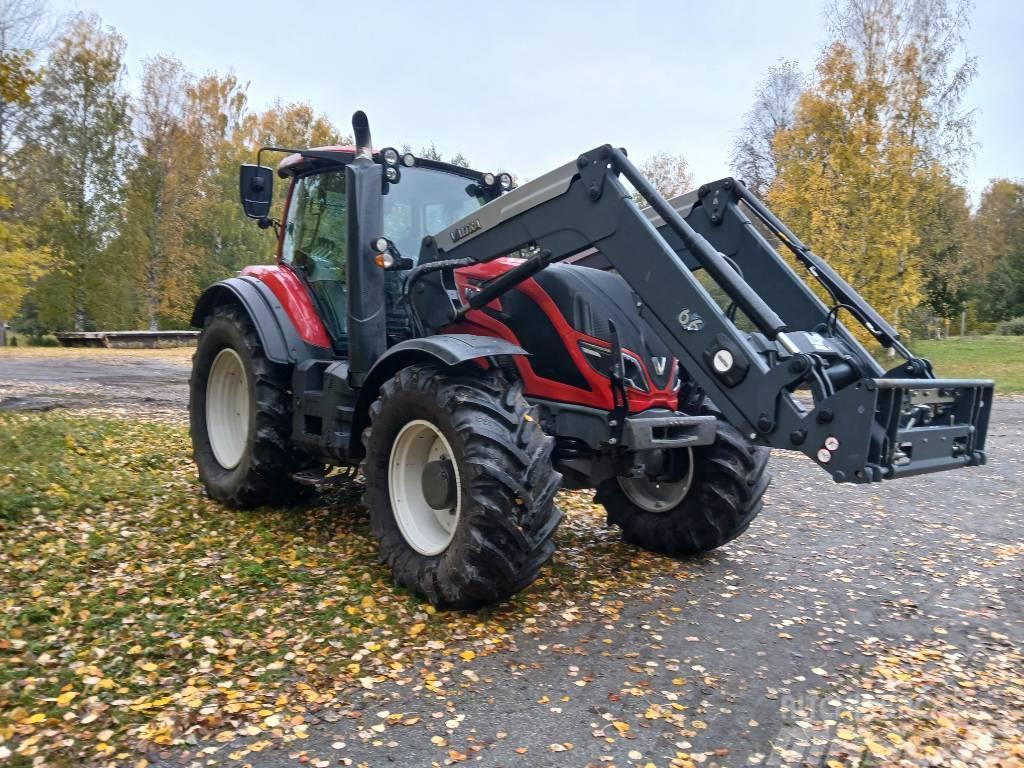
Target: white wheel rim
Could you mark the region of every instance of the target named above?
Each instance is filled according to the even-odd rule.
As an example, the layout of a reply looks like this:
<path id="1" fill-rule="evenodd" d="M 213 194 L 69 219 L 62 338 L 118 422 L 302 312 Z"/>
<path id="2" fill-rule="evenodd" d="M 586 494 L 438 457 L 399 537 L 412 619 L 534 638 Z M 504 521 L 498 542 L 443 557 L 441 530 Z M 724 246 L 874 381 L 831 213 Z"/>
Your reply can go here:
<path id="1" fill-rule="evenodd" d="M 680 480 L 673 482 L 659 482 L 647 476 L 637 478 L 623 477 L 617 478 L 620 487 L 629 500 L 644 511 L 657 514 L 668 512 L 682 502 L 691 488 L 694 474 L 694 458 L 692 449 L 688 447 L 689 463 L 685 476 Z"/>
<path id="2" fill-rule="evenodd" d="M 240 356 L 232 348 L 224 348 L 216 356 L 209 374 L 206 391 L 206 421 L 208 438 L 215 458 L 224 469 L 231 470 L 239 464 L 249 441 L 250 399 L 248 383 L 244 365 Z"/>
<path id="3" fill-rule="evenodd" d="M 440 554 L 449 546 L 457 529 L 461 508 L 461 482 L 458 468 L 450 444 L 437 427 L 426 420 L 412 420 L 403 427 L 393 442 L 388 469 L 388 480 L 391 505 L 399 528 L 406 542 L 418 553 L 429 556 Z M 453 507 L 437 509 L 429 505 L 423 490 L 424 473 L 429 462 L 448 460 L 454 472 L 455 502 Z"/>

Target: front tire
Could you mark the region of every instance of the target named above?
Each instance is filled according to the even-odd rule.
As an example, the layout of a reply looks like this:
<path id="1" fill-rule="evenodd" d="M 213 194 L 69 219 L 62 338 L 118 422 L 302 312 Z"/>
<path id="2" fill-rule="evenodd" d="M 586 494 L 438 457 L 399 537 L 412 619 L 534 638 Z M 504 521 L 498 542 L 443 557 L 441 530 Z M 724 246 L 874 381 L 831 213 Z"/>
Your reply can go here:
<path id="1" fill-rule="evenodd" d="M 751 445 L 742 434 L 716 414 L 718 418 L 716 441 L 712 444 L 690 449 L 690 461 L 677 486 L 655 488 L 657 483 L 614 478 L 604 481 L 598 488 L 595 502 L 605 506 L 609 523 L 620 526 L 626 541 L 652 551 L 673 555 L 689 555 L 707 552 L 721 546 L 742 534 L 761 510 L 764 494 L 771 480 L 766 470 L 770 452 L 768 448 Z"/>
<path id="2" fill-rule="evenodd" d="M 292 474 L 317 466 L 308 457 L 290 446 L 291 421 L 289 368 L 269 361 L 264 354 L 257 332 L 246 312 L 234 304 L 215 307 L 207 319 L 197 345 L 190 382 L 190 429 L 194 457 L 201 481 L 211 497 L 231 507 L 244 508 L 262 505 L 294 503 L 308 496 L 311 489 L 292 480 Z"/>
<path id="3" fill-rule="evenodd" d="M 554 551 L 553 536 L 562 516 L 553 501 L 562 479 L 550 463 L 554 440 L 543 433 L 518 384 L 511 384 L 496 373 L 474 369 L 442 369 L 427 365 L 405 367 L 382 386 L 379 399 L 370 407 L 371 426 L 362 434 L 367 453 L 363 468 L 366 481 L 365 505 L 369 508 L 371 533 L 379 540 L 381 560 L 390 566 L 396 582 L 440 607 L 473 608 L 503 600 L 531 584 Z"/>

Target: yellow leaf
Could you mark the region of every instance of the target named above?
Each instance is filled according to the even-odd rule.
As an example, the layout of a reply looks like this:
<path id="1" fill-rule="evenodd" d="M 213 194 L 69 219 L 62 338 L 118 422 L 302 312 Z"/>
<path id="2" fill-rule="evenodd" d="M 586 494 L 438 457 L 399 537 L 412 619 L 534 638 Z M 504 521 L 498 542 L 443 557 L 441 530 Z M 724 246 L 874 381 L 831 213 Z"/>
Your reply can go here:
<path id="1" fill-rule="evenodd" d="M 34 724 L 39 723 L 45 721 L 46 717 L 44 713 L 36 713 L 24 718 L 20 722 L 23 724 Z"/>
<path id="2" fill-rule="evenodd" d="M 57 696 L 56 703 L 58 707 L 67 707 L 73 699 L 79 694 L 74 691 L 68 691 Z"/>
<path id="3" fill-rule="evenodd" d="M 427 626 L 423 623 L 417 623 L 411 626 L 408 634 L 414 637 L 418 636 L 425 628 Z"/>
<path id="4" fill-rule="evenodd" d="M 851 740 L 855 738 L 855 734 L 852 730 L 844 728 L 839 728 L 836 733 L 838 738 L 846 740 Z"/>
<path id="5" fill-rule="evenodd" d="M 375 599 L 371 596 L 364 596 L 360 602 L 360 607 L 364 610 L 368 610 L 374 608 L 375 604 Z"/>
<path id="6" fill-rule="evenodd" d="M 614 721 L 613 726 L 620 734 L 624 734 L 630 730 L 630 725 L 623 721 Z"/>
<path id="7" fill-rule="evenodd" d="M 871 740 L 866 740 L 865 744 L 872 753 L 881 757 L 885 757 L 892 754 L 893 751 L 883 745 Z"/>
<path id="8" fill-rule="evenodd" d="M 471 650 L 466 650 L 459 654 L 460 658 L 466 661 L 472 661 L 476 656 L 475 652 Z"/>
<path id="9" fill-rule="evenodd" d="M 437 735 L 431 737 L 431 743 L 437 746 L 442 747 L 447 746 L 447 741 L 444 737 Z"/>

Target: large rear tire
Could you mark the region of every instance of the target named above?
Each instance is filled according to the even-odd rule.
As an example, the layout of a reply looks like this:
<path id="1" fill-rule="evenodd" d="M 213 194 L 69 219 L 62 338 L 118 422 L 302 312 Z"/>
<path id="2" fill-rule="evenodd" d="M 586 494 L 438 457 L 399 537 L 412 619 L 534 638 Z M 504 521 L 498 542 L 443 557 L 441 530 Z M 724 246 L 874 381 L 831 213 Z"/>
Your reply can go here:
<path id="1" fill-rule="evenodd" d="M 606 508 L 609 523 L 620 526 L 626 541 L 652 551 L 673 555 L 698 554 L 718 548 L 744 533 L 762 508 L 763 495 L 771 481 L 766 469 L 770 452 L 767 448 L 752 445 L 717 413 L 718 419 L 716 440 L 713 444 L 690 449 L 690 458 L 676 485 L 616 478 L 604 481 L 598 488 L 595 501 Z"/>
<path id="2" fill-rule="evenodd" d="M 317 467 L 310 458 L 290 446 L 291 419 L 289 367 L 270 362 L 265 356 L 257 333 L 248 315 L 236 304 L 216 307 L 207 318 L 197 345 L 190 382 L 190 429 L 194 457 L 202 483 L 211 497 L 232 507 L 243 508 L 261 505 L 294 503 L 309 496 L 311 488 L 292 479 L 293 473 Z"/>
<path id="3" fill-rule="evenodd" d="M 554 551 L 553 536 L 562 516 L 553 500 L 562 480 L 550 462 L 554 440 L 542 432 L 533 409 L 524 400 L 519 383 L 511 384 L 496 373 L 473 369 L 444 369 L 421 364 L 404 368 L 382 386 L 380 396 L 370 408 L 371 426 L 364 431 L 366 491 L 364 501 L 369 510 L 371 532 L 379 541 L 381 560 L 390 566 L 396 582 L 440 607 L 473 608 L 503 600 L 531 584 Z"/>

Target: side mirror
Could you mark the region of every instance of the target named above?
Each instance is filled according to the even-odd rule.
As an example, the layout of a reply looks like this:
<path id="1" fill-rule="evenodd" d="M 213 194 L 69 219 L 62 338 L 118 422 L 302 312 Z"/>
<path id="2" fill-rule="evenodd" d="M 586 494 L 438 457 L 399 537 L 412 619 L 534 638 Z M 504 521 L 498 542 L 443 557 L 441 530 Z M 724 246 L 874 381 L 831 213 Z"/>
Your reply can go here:
<path id="1" fill-rule="evenodd" d="M 241 164 L 239 173 L 241 202 L 247 218 L 260 219 L 269 216 L 273 192 L 273 172 L 271 168 L 252 164 Z"/>

